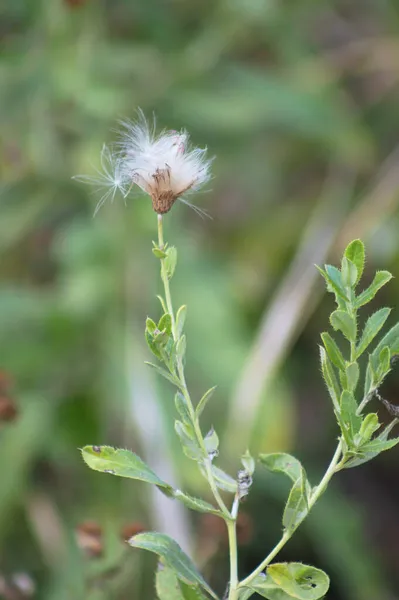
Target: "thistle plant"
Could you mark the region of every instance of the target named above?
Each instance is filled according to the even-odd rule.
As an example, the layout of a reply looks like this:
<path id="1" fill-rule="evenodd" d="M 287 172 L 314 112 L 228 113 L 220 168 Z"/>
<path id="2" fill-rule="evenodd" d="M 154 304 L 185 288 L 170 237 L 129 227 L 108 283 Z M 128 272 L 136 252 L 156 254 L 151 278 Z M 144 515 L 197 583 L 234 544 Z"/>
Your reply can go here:
<path id="1" fill-rule="evenodd" d="M 164 294 L 160 298 L 161 314 L 146 320 L 145 337 L 154 362 L 146 363 L 175 388 L 176 432 L 185 455 L 196 464 L 209 486 L 213 503 L 192 496 L 166 482 L 132 451 L 102 445 L 88 445 L 82 449 L 83 460 L 94 470 L 153 484 L 168 497 L 182 503 L 191 510 L 216 515 L 226 523 L 229 545 L 230 575 L 223 598 L 230 600 L 246 600 L 256 593 L 269 600 L 317 600 L 324 597 L 329 587 L 329 578 L 321 569 L 298 562 L 287 563 L 274 560 L 322 496 L 334 475 L 341 470 L 359 466 L 396 445 L 399 438 L 388 439 L 396 421 L 397 408 L 381 397 L 379 390 L 399 352 L 399 323 L 376 341 L 391 311 L 383 307 L 366 319 L 363 328 L 359 327 L 359 312 L 392 277 L 388 271 L 378 271 L 367 289 L 358 292 L 365 262 L 364 244 L 356 239 L 345 250 L 340 268 L 329 265 L 318 268 L 337 304 L 329 319 L 338 343 L 330 332 L 322 333 L 320 351 L 321 369 L 338 427 L 338 443 L 325 473 L 316 485 L 309 482 L 305 469 L 297 459 L 286 453 L 262 454 L 257 458 L 260 466 L 290 478 L 292 485 L 283 511 L 281 539 L 253 572 L 239 579 L 236 525 L 242 500 L 250 493 L 256 461 L 247 450 L 241 458 L 239 471 L 231 476 L 218 467 L 219 439 L 214 428 L 204 434 L 201 424 L 202 415 L 212 397 L 214 388 L 208 389 L 200 399 L 191 397 L 185 375 L 186 339 L 184 328 L 187 310 L 184 305 L 176 310 L 172 301 L 171 284 L 177 262 L 177 249 L 164 241 L 164 219 L 176 200 L 183 200 L 182 195 L 198 188 L 210 178 L 210 163 L 204 150 L 188 147 L 188 133 L 171 131 L 156 135 L 141 116 L 138 124 L 125 123 L 125 132 L 115 151 L 103 150 L 102 159 L 104 171 L 94 182 L 107 184 L 108 188 L 100 204 L 120 190 L 125 198 L 137 185 L 150 196 L 157 219 L 158 238 L 151 251 L 159 262 Z M 159 555 L 160 566 L 156 575 L 156 595 L 159 600 L 205 600 L 209 597 L 217 600 L 218 596 L 199 572 L 192 561 L 172 538 L 162 533 L 147 532 L 135 535 L 128 541 L 132 547 L 144 549 Z M 365 412 L 372 398 L 382 402 L 394 418 L 382 429 L 376 412 Z"/>

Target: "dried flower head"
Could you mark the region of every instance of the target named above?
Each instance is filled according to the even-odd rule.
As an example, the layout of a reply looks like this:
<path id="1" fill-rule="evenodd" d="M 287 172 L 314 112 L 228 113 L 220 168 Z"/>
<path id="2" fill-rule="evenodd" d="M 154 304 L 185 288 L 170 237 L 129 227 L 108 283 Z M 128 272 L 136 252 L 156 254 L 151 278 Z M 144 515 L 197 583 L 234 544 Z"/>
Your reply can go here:
<path id="1" fill-rule="evenodd" d="M 168 213 L 177 199 L 190 206 L 200 214 L 207 214 L 186 200 L 183 195 L 197 190 L 210 179 L 210 170 L 211 160 L 206 158 L 206 149 L 191 147 L 189 143 L 189 134 L 185 131 L 163 131 L 157 135 L 154 126 L 150 127 L 143 114 L 140 110 L 139 117 L 136 122 L 122 121 L 123 132 L 114 152 L 104 146 L 101 158 L 102 171 L 97 171 L 97 177 L 78 176 L 74 179 L 108 188 L 97 205 L 96 212 L 109 198 L 113 199 L 118 189 L 125 198 L 136 185 L 151 197 L 154 211 L 160 214 Z"/>

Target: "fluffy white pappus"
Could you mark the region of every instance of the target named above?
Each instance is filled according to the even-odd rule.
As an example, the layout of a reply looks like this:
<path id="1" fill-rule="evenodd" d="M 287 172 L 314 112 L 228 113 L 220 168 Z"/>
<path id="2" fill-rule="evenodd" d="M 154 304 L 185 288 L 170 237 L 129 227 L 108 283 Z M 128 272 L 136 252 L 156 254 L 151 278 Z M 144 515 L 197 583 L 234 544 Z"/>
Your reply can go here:
<path id="1" fill-rule="evenodd" d="M 128 182 L 124 180 L 124 173 L 121 159 L 117 154 L 113 153 L 104 143 L 101 153 L 101 169 L 96 169 L 97 175 L 93 176 L 83 175 L 74 176 L 73 179 L 85 183 L 97 186 L 94 191 L 97 193 L 101 191 L 103 194 L 97 204 L 95 210 L 94 215 L 96 215 L 99 209 L 109 200 L 113 201 L 118 190 L 125 197 L 128 186 Z"/>
<path id="2" fill-rule="evenodd" d="M 182 198 L 183 194 L 197 190 L 210 179 L 210 166 L 212 161 L 206 157 L 207 150 L 190 146 L 188 132 L 164 131 L 157 135 L 154 128 L 150 128 L 142 112 L 139 112 L 139 119 L 135 122 L 123 121 L 124 130 L 119 143 L 121 164 L 123 179 L 137 185 L 145 192 L 151 196 L 154 210 L 161 214 L 168 212 L 178 198 L 201 213 L 203 212 Z"/>

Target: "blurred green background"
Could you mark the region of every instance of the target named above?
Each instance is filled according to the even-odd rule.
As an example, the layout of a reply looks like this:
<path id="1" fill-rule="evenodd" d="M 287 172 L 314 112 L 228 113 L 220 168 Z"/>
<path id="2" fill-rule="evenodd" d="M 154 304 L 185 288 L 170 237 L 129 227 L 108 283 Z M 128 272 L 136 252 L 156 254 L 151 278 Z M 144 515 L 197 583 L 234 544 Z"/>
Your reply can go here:
<path id="1" fill-rule="evenodd" d="M 127 547 L 123 540 L 143 527 L 172 533 L 193 556 L 221 595 L 228 576 L 225 534 L 219 523 L 189 512 L 146 486 L 96 473 L 85 468 L 77 449 L 87 443 L 106 443 L 135 449 L 162 477 L 196 494 L 208 494 L 203 480 L 181 453 L 173 432 L 173 390 L 153 376 L 142 363 L 150 356 L 143 342 L 144 318 L 160 316 L 158 262 L 151 254 L 151 240 L 156 238 L 156 220 L 149 201 L 140 196 L 125 207 L 120 198 L 92 217 L 98 197 L 90 188 L 70 179 L 74 174 L 95 172 L 103 142 L 115 141 L 119 118 L 134 118 L 138 106 L 168 129 L 186 127 L 197 145 L 207 145 L 215 159 L 210 189 L 193 200 L 214 218 L 204 220 L 180 203 L 165 220 L 166 239 L 179 247 L 179 265 L 172 284 L 175 305 L 188 304 L 188 381 L 195 399 L 215 383 L 219 387 L 204 417 L 204 428 L 213 424 L 223 440 L 219 464 L 235 474 L 242 451 L 289 451 L 304 461 L 311 480 L 316 481 L 333 452 L 337 430 L 318 366 L 318 342 L 333 304 L 312 264 L 338 260 L 348 240 L 361 236 L 368 246 L 367 281 L 378 267 L 391 270 L 396 277 L 376 302 L 393 306 L 392 322 L 398 320 L 399 226 L 399 2 L 385 0 L 1 0 L 0 5 L 1 56 L 0 61 L 0 408 L 4 408 L 0 436 L 0 596 L 10 600 L 32 597 L 47 600 L 153 599 L 154 558 Z M 332 578 L 329 600 L 393 600 L 399 597 L 399 453 L 397 449 L 360 468 L 341 473 L 280 558 L 308 562 L 326 570 Z M 240 532 L 241 575 L 248 573 L 278 540 L 286 482 L 259 469 L 252 492 L 243 509 Z M 397 400 L 399 379 L 394 373 L 383 392 L 392 403 Z M 381 419 L 389 420 L 381 406 Z"/>

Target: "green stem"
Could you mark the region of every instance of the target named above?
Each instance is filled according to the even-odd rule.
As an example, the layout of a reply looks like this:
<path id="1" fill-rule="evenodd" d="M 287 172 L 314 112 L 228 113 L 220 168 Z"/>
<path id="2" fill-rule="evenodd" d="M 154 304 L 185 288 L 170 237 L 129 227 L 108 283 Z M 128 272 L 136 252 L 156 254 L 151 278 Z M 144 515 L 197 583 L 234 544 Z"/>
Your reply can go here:
<path id="1" fill-rule="evenodd" d="M 333 457 L 327 470 L 317 487 L 314 490 L 309 500 L 308 511 L 304 517 L 291 532 L 285 531 L 282 537 L 278 543 L 260 565 L 246 578 L 239 583 L 239 588 L 248 586 L 254 578 L 264 571 L 264 570 L 285 545 L 299 526 L 309 513 L 311 509 L 326 489 L 328 484 L 336 471 L 342 452 L 342 442 L 339 442 Z"/>
<path id="2" fill-rule="evenodd" d="M 198 442 L 205 455 L 206 451 L 203 437 L 187 386 L 185 378 L 184 367 L 182 361 L 178 360 L 177 369 L 183 393 L 187 402 Z M 209 485 L 217 503 L 223 515 L 227 525 L 232 519 L 231 515 L 218 490 L 212 471 L 212 466 L 210 460 L 206 458 L 204 465 Z M 161 277 L 163 282 L 165 294 L 166 306 L 172 322 L 172 333 L 174 341 L 177 342 L 178 338 L 169 282 L 165 261 L 165 259 L 161 259 Z M 163 232 L 163 219 L 161 214 L 158 214 L 158 245 L 161 250 L 165 247 Z"/>

